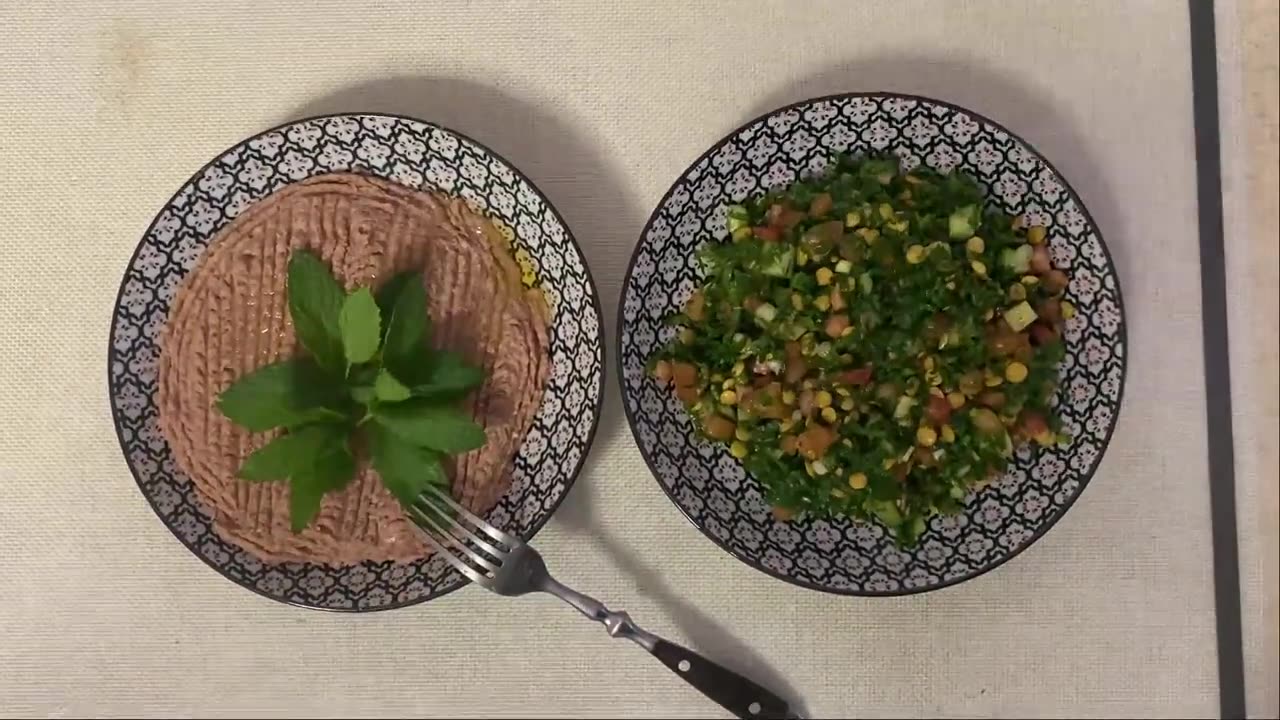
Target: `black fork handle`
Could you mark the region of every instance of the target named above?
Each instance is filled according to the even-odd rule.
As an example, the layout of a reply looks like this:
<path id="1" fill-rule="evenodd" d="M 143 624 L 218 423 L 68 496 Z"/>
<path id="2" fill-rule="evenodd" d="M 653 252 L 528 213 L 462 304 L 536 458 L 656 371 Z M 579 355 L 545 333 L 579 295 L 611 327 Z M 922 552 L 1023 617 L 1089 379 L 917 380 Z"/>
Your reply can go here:
<path id="1" fill-rule="evenodd" d="M 786 701 L 754 682 L 684 647 L 659 638 L 650 652 L 677 675 L 738 718 L 746 720 L 761 719 L 794 718 Z"/>

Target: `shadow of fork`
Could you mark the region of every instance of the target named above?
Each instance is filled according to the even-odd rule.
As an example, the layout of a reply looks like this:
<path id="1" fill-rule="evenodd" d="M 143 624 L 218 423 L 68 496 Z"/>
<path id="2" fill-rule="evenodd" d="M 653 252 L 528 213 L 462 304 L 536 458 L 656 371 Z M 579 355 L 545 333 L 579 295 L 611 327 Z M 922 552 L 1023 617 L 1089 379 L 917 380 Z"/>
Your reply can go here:
<path id="1" fill-rule="evenodd" d="M 591 488 L 589 483 L 578 483 L 555 516 L 556 525 L 572 533 L 592 538 L 620 570 L 627 575 L 668 614 L 687 640 L 690 647 L 707 658 L 760 684 L 787 701 L 794 717 L 809 717 L 797 689 L 757 651 L 734 634 L 713 616 L 672 591 L 659 572 L 639 559 L 605 529 L 593 523 Z M 610 391 L 606 405 L 616 401 L 617 394 Z M 590 478 L 592 462 L 588 462 L 583 474 Z"/>

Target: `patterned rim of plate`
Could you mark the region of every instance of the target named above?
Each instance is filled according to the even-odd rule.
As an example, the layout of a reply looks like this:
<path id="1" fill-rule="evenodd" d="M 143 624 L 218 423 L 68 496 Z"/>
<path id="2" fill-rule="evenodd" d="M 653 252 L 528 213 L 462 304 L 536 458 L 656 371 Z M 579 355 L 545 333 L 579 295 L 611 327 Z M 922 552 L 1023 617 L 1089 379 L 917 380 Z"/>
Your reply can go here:
<path id="1" fill-rule="evenodd" d="M 685 169 L 658 203 L 644 226 L 624 277 L 617 318 L 618 328 L 616 362 L 625 415 L 642 456 L 659 487 L 694 526 L 724 551 L 761 572 L 801 587 L 835 594 L 874 597 L 907 595 L 949 587 L 982 575 L 1004 564 L 1031 546 L 1061 519 L 1077 500 L 1095 473 L 1108 447 L 1118 421 L 1127 370 L 1127 336 L 1122 295 L 1114 262 L 1095 222 L 1076 192 L 1057 169 L 1029 143 L 1000 124 L 980 114 L 951 103 L 921 96 L 891 92 L 853 92 L 835 94 L 802 100 L 767 112 L 743 124 L 720 139 Z M 642 393 L 647 383 L 653 383 L 640 368 L 638 377 L 629 376 L 628 360 L 636 351 L 630 350 L 636 323 L 627 321 L 628 310 L 639 313 L 640 300 L 630 302 L 638 262 L 645 251 L 655 226 L 678 190 L 696 200 L 692 191 L 696 179 L 714 165 L 719 153 L 741 138 L 744 143 L 749 142 L 756 132 L 767 128 L 770 122 L 790 114 L 801 115 L 795 125 L 804 125 L 803 112 L 824 105 L 835 106 L 866 101 L 892 102 L 917 105 L 938 116 L 963 117 L 998 140 L 1003 136 L 1008 143 L 1049 174 L 1065 197 L 1061 204 L 1073 206 L 1080 213 L 1085 239 L 1096 239 L 1103 273 L 1097 294 L 1113 296 L 1116 325 L 1109 334 L 1115 335 L 1108 360 L 1112 374 L 1105 382 L 1115 382 L 1114 392 L 1099 405 L 1107 409 L 1106 429 L 1100 436 L 1086 470 L 1075 472 L 1076 480 L 1063 500 L 1029 532 L 1019 538 L 1013 548 L 995 549 L 996 558 L 957 573 L 920 582 L 907 575 L 868 587 L 853 583 L 825 584 L 806 577 L 796 577 L 749 555 L 733 545 L 735 528 L 714 532 L 702 518 L 708 511 L 696 512 L 676 493 L 675 484 L 684 480 L 673 480 L 669 487 L 656 455 L 657 432 L 653 448 L 647 447 L 638 426 L 644 414 L 653 411 L 644 409 Z M 767 516 L 767 508 L 752 480 L 722 446 L 713 447 L 703 443 L 688 448 L 710 465 L 714 460 L 717 464 L 714 477 L 721 481 L 726 473 L 741 486 L 737 496 L 754 494 L 759 504 L 752 503 L 757 527 L 748 528 L 754 533 L 758 527 L 770 528 L 760 533 L 758 543 L 762 548 L 772 541 L 770 533 L 787 524 L 760 518 L 760 510 Z M 877 539 L 883 546 L 885 539 L 883 528 L 877 523 L 830 522 L 807 519 L 802 523 L 811 539 L 817 528 L 832 531 L 839 529 L 840 541 L 850 553 L 849 546 Z M 667 443 L 677 440 L 693 444 L 687 415 L 668 391 L 659 402 L 665 403 L 657 414 L 678 417 L 684 438 L 666 435 L 660 439 Z M 695 231 L 705 240 L 709 232 L 718 238 L 723 226 L 723 202 L 717 197 L 717 204 L 705 209 L 702 217 L 707 221 Z M 826 162 L 813 164 L 814 156 L 808 166 L 795 165 L 785 169 L 793 172 L 793 180 L 807 171 L 819 170 Z M 842 151 L 864 152 L 867 148 L 853 130 L 854 141 L 843 144 Z M 934 518 L 922 542 L 913 552 L 921 552 L 931 535 L 936 535 L 939 518 Z M 662 306 L 662 314 L 668 313 L 675 304 L 654 299 L 651 294 L 647 299 L 648 307 Z M 886 143 L 875 151 L 890 151 L 902 157 L 901 146 L 906 140 L 894 144 Z M 689 463 L 687 457 L 682 457 L 686 464 L 671 474 L 683 478 L 696 463 Z M 979 492 L 990 493 L 1003 488 L 1011 476 L 1007 472 L 1002 481 Z M 1028 456 L 1024 448 L 1011 463 L 1011 473 L 1020 459 L 1024 463 Z M 961 158 L 953 167 L 967 167 L 966 149 L 960 149 Z M 1083 354 L 1083 349 L 1073 351 L 1069 345 L 1070 364 L 1074 366 L 1076 352 Z M 911 556 L 898 552 L 904 563 L 919 562 Z M 1061 454 L 1069 458 L 1072 454 L 1054 450 L 1052 456 L 1056 460 Z M 759 183 L 763 187 L 777 186 L 766 178 Z M 1059 400 L 1067 390 L 1065 380 L 1058 393 Z M 966 505 L 975 501 L 975 492 L 966 497 Z M 788 570 L 794 570 L 796 563 L 793 559 L 788 559 Z M 988 202 L 994 201 L 994 193 L 988 187 Z M 1071 343 L 1085 344 L 1085 337 L 1079 337 Z M 761 188 L 754 188 L 745 195 L 758 193 Z M 686 284 L 684 292 L 692 291 L 692 284 Z M 682 291 L 677 288 L 668 295 L 678 295 Z M 971 510 L 967 508 L 960 518 L 966 518 Z M 694 497 L 705 506 L 705 497 Z M 948 548 L 949 558 L 956 555 Z M 756 171 L 756 177 L 763 175 L 763 171 Z M 1069 468 L 1059 472 L 1073 473 Z M 880 558 L 887 557 L 882 549 Z M 660 336 L 654 342 L 667 339 Z"/>
<path id="2" fill-rule="evenodd" d="M 550 335 L 551 373 L 536 421 L 517 453 L 513 485 L 487 519 L 510 530 L 507 520 L 522 522 L 517 534 L 527 540 L 539 531 L 567 497 L 588 456 L 601 416 L 606 365 L 603 316 L 596 286 L 582 250 L 562 216 L 539 188 L 500 154 L 468 136 L 434 123 L 390 113 L 333 113 L 289 121 L 260 132 L 219 153 L 193 175 L 164 204 L 146 230 L 124 270 L 113 311 L 107 353 L 108 394 L 118 441 L 136 484 L 162 522 L 186 548 L 225 578 L 264 597 L 298 607 L 344 612 L 364 612 L 400 608 L 436 599 L 469 582 L 438 557 L 412 563 L 369 563 L 337 568 L 305 563 L 267 565 L 216 535 L 189 482 L 173 478 L 177 470 L 162 435 L 154 427 L 154 392 L 136 386 L 155 359 L 154 338 L 166 322 L 173 289 L 223 225 L 249 205 L 293 181 L 328 172 L 351 171 L 370 173 L 414 187 L 441 190 L 464 198 L 507 223 L 516 251 L 523 250 L 552 306 L 554 317 Z M 217 219 L 199 229 L 190 227 L 192 209 L 185 206 L 203 182 L 228 182 L 222 207 L 204 207 L 217 213 Z M 277 163 L 264 169 L 278 178 L 235 198 L 229 193 L 242 173 L 242 156 Z M 140 318 L 129 319 L 128 292 L 138 288 L 161 299 Z M 158 279 L 131 284 L 143 260 L 163 253 Z M 505 184 L 506 196 L 468 186 L 473 176 Z M 172 250 L 155 250 L 161 222 L 170 223 Z M 347 593 L 341 600 L 318 599 L 317 584 Z M 475 163 L 444 159 L 438 153 L 449 149 Z M 188 537 L 178 522 L 191 522 L 203 535 Z M 321 146 L 297 145 L 293 132 L 315 145 L 320 137 L 330 141 Z M 177 234 L 194 235 L 182 257 Z M 127 417 L 135 406 L 148 415 L 140 421 Z M 304 166 L 282 167 L 289 154 Z M 524 491 L 537 488 L 547 491 L 541 498 Z M 527 244 L 534 234 L 539 245 L 536 251 Z M 335 127 L 352 138 L 328 134 Z M 490 202 L 496 198 L 505 205 L 497 211 Z M 396 139 L 392 148 L 378 139 Z M 564 273 L 578 274 L 567 282 Z"/>

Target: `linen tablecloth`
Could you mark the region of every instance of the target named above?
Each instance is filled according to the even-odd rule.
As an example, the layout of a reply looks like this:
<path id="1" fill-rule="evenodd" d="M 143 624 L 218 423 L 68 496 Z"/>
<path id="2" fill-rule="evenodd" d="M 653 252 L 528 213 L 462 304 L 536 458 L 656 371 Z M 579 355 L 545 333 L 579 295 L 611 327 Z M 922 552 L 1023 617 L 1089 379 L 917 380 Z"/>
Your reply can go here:
<path id="1" fill-rule="evenodd" d="M 660 632 L 800 700 L 813 716 L 1201 716 L 1218 712 L 1217 675 L 1187 4 L 1178 1 L 986 2 L 533 2 L 60 2 L 0 4 L 0 482 L 0 715 L 219 716 L 719 716 L 723 713 L 652 660 L 546 596 L 508 601 L 472 587 L 414 608 L 355 617 L 299 610 L 250 594 L 211 571 L 165 530 L 136 488 L 113 433 L 106 388 L 106 341 L 114 296 L 126 261 L 156 210 L 198 167 L 242 138 L 288 119 L 337 110 L 395 111 L 451 126 L 496 149 L 531 177 L 558 207 L 582 244 L 603 298 L 611 357 L 621 276 L 648 213 L 677 174 L 724 133 L 763 111 L 806 97 L 847 90 L 898 90 L 951 100 L 1008 125 L 1044 153 L 1079 191 L 1115 256 L 1126 300 L 1130 366 L 1119 426 L 1098 474 L 1069 514 L 1028 552 L 992 573 L 948 590 L 897 599 L 857 599 L 810 592 L 767 577 L 724 554 L 682 518 L 647 472 L 623 418 L 612 366 L 594 452 L 569 499 L 536 541 L 558 576 Z M 1241 5 L 1219 4 L 1229 265 L 1248 289 L 1231 296 L 1246 653 L 1252 711 L 1275 714 L 1275 323 L 1256 304 L 1275 300 L 1274 210 L 1246 179 L 1266 170 L 1240 138 L 1257 125 L 1241 70 L 1260 56 L 1221 35 L 1248 30 Z"/>

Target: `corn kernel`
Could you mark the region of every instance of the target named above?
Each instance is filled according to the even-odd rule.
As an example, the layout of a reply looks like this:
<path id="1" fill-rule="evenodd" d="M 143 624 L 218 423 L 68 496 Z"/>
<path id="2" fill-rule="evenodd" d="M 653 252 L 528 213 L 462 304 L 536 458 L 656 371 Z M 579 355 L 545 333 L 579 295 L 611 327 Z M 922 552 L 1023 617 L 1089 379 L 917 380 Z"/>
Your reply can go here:
<path id="1" fill-rule="evenodd" d="M 1032 226 L 1027 231 L 1027 239 L 1030 244 L 1034 245 L 1038 245 L 1044 242 L 1047 232 L 1045 226 Z"/>
<path id="2" fill-rule="evenodd" d="M 735 438 L 741 441 L 745 441 L 749 440 L 751 436 L 750 432 L 747 428 L 743 427 L 739 427 L 735 429 Z"/>
<path id="3" fill-rule="evenodd" d="M 835 408 L 831 407 L 826 407 L 821 410 L 821 418 L 828 423 L 835 423 L 837 420 L 837 414 Z"/>
<path id="4" fill-rule="evenodd" d="M 881 217 L 886 220 L 894 219 L 895 213 L 891 205 L 887 203 L 883 203 L 879 205 L 878 211 Z"/>
<path id="5" fill-rule="evenodd" d="M 950 406 L 954 409 L 959 409 L 965 404 L 966 399 L 963 393 L 957 392 L 952 392 L 947 395 L 947 399 Z"/>
<path id="6" fill-rule="evenodd" d="M 1001 376 L 988 372 L 986 372 L 984 380 L 984 384 L 988 387 L 996 387 L 1003 384 L 1003 379 Z"/>
<path id="7" fill-rule="evenodd" d="M 856 228 L 861 222 L 861 215 L 857 212 L 850 212 L 846 214 L 845 222 L 847 228 Z"/>
<path id="8" fill-rule="evenodd" d="M 720 402 L 725 405 L 734 405 L 737 401 L 737 394 L 732 390 L 725 390 L 720 395 Z"/>
<path id="9" fill-rule="evenodd" d="M 1068 320 L 1072 319 L 1076 314 L 1076 309 L 1072 303 L 1065 300 L 1061 302 L 1061 312 L 1063 319 Z"/>
<path id="10" fill-rule="evenodd" d="M 819 390 L 815 396 L 815 402 L 818 408 L 824 408 L 828 407 L 832 404 L 833 400 L 831 393 L 825 390 Z"/>
<path id="11" fill-rule="evenodd" d="M 925 447 L 931 447 L 936 443 L 938 438 L 937 433 L 932 427 L 926 426 L 921 426 L 917 429 L 916 438 L 919 445 Z"/>
<path id="12" fill-rule="evenodd" d="M 911 264 L 918 264 L 924 261 L 925 257 L 925 251 L 924 247 L 918 244 L 909 246 L 906 252 L 906 260 Z"/>
<path id="13" fill-rule="evenodd" d="M 780 431 L 785 433 L 791 430 L 794 426 L 795 422 L 789 419 L 780 422 L 779 427 Z"/>
<path id="14" fill-rule="evenodd" d="M 1028 369 L 1026 365 L 1017 361 L 1008 364 L 1005 369 L 1005 378 L 1010 382 L 1015 384 L 1024 382 L 1028 375 Z"/>
<path id="15" fill-rule="evenodd" d="M 813 300 L 814 307 L 820 311 L 824 312 L 828 310 L 830 306 L 830 301 L 828 296 L 824 295 L 821 295 Z"/>
<path id="16" fill-rule="evenodd" d="M 722 389 L 727 391 L 732 389 L 736 386 L 736 381 L 733 377 L 728 379 L 726 379 L 722 385 Z"/>
<path id="17" fill-rule="evenodd" d="M 796 399 L 796 395 L 794 391 L 788 390 L 784 390 L 781 395 L 782 402 L 786 405 L 791 405 L 795 403 Z"/>
<path id="18" fill-rule="evenodd" d="M 872 244 L 878 239 L 880 235 L 879 231 L 873 228 L 860 228 L 857 232 L 868 244 Z"/>
<path id="19" fill-rule="evenodd" d="M 790 300 L 792 307 L 796 310 L 801 310 L 804 306 L 804 298 L 798 293 L 792 293 Z"/>
<path id="20" fill-rule="evenodd" d="M 840 406 L 841 410 L 848 412 L 853 410 L 855 406 L 855 401 L 851 398 L 845 398 L 841 401 Z"/>
<path id="21" fill-rule="evenodd" d="M 941 428 L 941 439 L 946 443 L 954 443 L 956 439 L 956 435 L 952 426 L 948 424 L 944 424 Z"/>
<path id="22" fill-rule="evenodd" d="M 730 446 L 730 454 L 734 457 L 740 459 L 746 457 L 748 450 L 746 444 L 740 441 L 734 441 Z"/>
<path id="23" fill-rule="evenodd" d="M 797 249 L 796 252 L 795 261 L 797 266 L 804 266 L 808 261 L 808 254 L 802 249 Z"/>
<path id="24" fill-rule="evenodd" d="M 909 221 L 905 220 L 898 220 L 886 223 L 886 227 L 900 233 L 906 233 L 909 227 Z"/>
<path id="25" fill-rule="evenodd" d="M 855 328 L 851 327 L 847 327 L 841 331 L 841 337 L 847 337 L 853 334 Z"/>
<path id="26" fill-rule="evenodd" d="M 980 254 L 984 252 L 985 248 L 985 243 L 982 237 L 976 236 L 972 236 L 966 243 L 966 248 L 968 252 L 975 254 Z"/>
<path id="27" fill-rule="evenodd" d="M 821 267 L 816 272 L 815 277 L 818 285 L 823 286 L 830 285 L 833 278 L 833 273 L 831 269 L 826 267 Z"/>
<path id="28" fill-rule="evenodd" d="M 1039 277 L 1032 275 L 1026 275 L 1021 278 L 1021 283 L 1028 287 L 1033 287 L 1039 283 Z"/>
<path id="29" fill-rule="evenodd" d="M 972 260 L 970 264 L 975 274 L 981 277 L 985 277 L 987 274 L 987 267 L 981 260 Z"/>
<path id="30" fill-rule="evenodd" d="M 866 488 L 868 484 L 868 478 L 866 474 L 861 472 L 855 472 L 850 475 L 848 479 L 848 483 L 851 488 L 855 490 L 860 490 Z"/>

